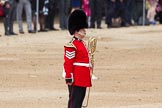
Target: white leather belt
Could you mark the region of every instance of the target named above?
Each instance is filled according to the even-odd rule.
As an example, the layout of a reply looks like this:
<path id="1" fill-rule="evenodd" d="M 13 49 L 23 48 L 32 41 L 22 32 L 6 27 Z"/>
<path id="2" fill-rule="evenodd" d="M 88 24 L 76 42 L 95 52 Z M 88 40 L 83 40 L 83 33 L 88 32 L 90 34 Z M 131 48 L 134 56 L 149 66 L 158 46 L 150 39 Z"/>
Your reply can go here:
<path id="1" fill-rule="evenodd" d="M 88 63 L 82 63 L 74 62 L 73 65 L 80 66 L 90 67 L 90 64 Z"/>

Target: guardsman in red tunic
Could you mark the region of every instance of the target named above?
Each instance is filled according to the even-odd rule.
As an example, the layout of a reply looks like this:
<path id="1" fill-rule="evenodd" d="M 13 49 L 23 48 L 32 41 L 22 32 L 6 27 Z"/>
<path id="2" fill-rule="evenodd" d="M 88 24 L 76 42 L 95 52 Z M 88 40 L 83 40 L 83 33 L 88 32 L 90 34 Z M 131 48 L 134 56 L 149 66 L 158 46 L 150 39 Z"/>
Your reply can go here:
<path id="1" fill-rule="evenodd" d="M 68 28 L 71 35 L 73 35 L 73 37 L 71 41 L 64 46 L 64 67 L 65 79 L 67 86 L 68 84 L 69 95 L 68 108 L 81 108 L 86 93 L 86 89 L 87 87 L 91 87 L 91 80 L 90 73 L 91 65 L 90 63 L 88 51 L 83 40 L 81 40 L 85 37 L 86 33 L 85 28 L 88 28 L 87 18 L 85 14 L 81 9 L 73 11 L 69 18 L 68 23 Z"/>

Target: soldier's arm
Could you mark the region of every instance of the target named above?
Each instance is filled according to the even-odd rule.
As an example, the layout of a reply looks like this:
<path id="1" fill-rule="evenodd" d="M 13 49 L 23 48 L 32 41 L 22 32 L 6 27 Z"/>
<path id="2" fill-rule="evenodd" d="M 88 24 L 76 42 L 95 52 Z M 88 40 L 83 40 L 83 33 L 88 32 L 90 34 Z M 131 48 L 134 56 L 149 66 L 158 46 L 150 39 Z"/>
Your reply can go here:
<path id="1" fill-rule="evenodd" d="M 64 48 L 64 65 L 65 75 L 65 79 L 66 83 L 70 85 L 71 84 L 72 84 L 74 79 L 73 78 L 73 65 L 75 58 L 76 53 L 76 49 L 74 45 L 69 43 L 65 45 Z"/>

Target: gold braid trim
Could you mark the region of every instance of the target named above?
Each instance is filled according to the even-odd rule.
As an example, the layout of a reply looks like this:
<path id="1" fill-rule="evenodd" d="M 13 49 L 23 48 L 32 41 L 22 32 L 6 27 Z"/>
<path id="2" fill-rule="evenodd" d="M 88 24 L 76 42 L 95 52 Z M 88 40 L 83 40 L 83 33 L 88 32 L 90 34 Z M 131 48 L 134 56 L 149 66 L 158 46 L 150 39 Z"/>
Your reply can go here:
<path id="1" fill-rule="evenodd" d="M 67 43 L 63 46 L 73 48 L 77 49 L 73 43 L 69 42 L 70 43 Z"/>

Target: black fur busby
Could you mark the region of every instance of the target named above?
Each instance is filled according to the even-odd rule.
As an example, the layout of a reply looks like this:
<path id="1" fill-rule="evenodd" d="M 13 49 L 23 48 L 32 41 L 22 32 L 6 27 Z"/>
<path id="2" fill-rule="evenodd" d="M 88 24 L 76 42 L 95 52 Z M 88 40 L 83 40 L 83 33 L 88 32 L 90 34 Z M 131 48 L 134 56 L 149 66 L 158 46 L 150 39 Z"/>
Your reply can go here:
<path id="1" fill-rule="evenodd" d="M 71 35 L 73 35 L 75 31 L 79 31 L 79 30 L 84 28 L 88 28 L 88 26 L 87 17 L 83 10 L 79 9 L 75 10 L 74 10 L 69 17 L 68 24 L 68 29 Z"/>

